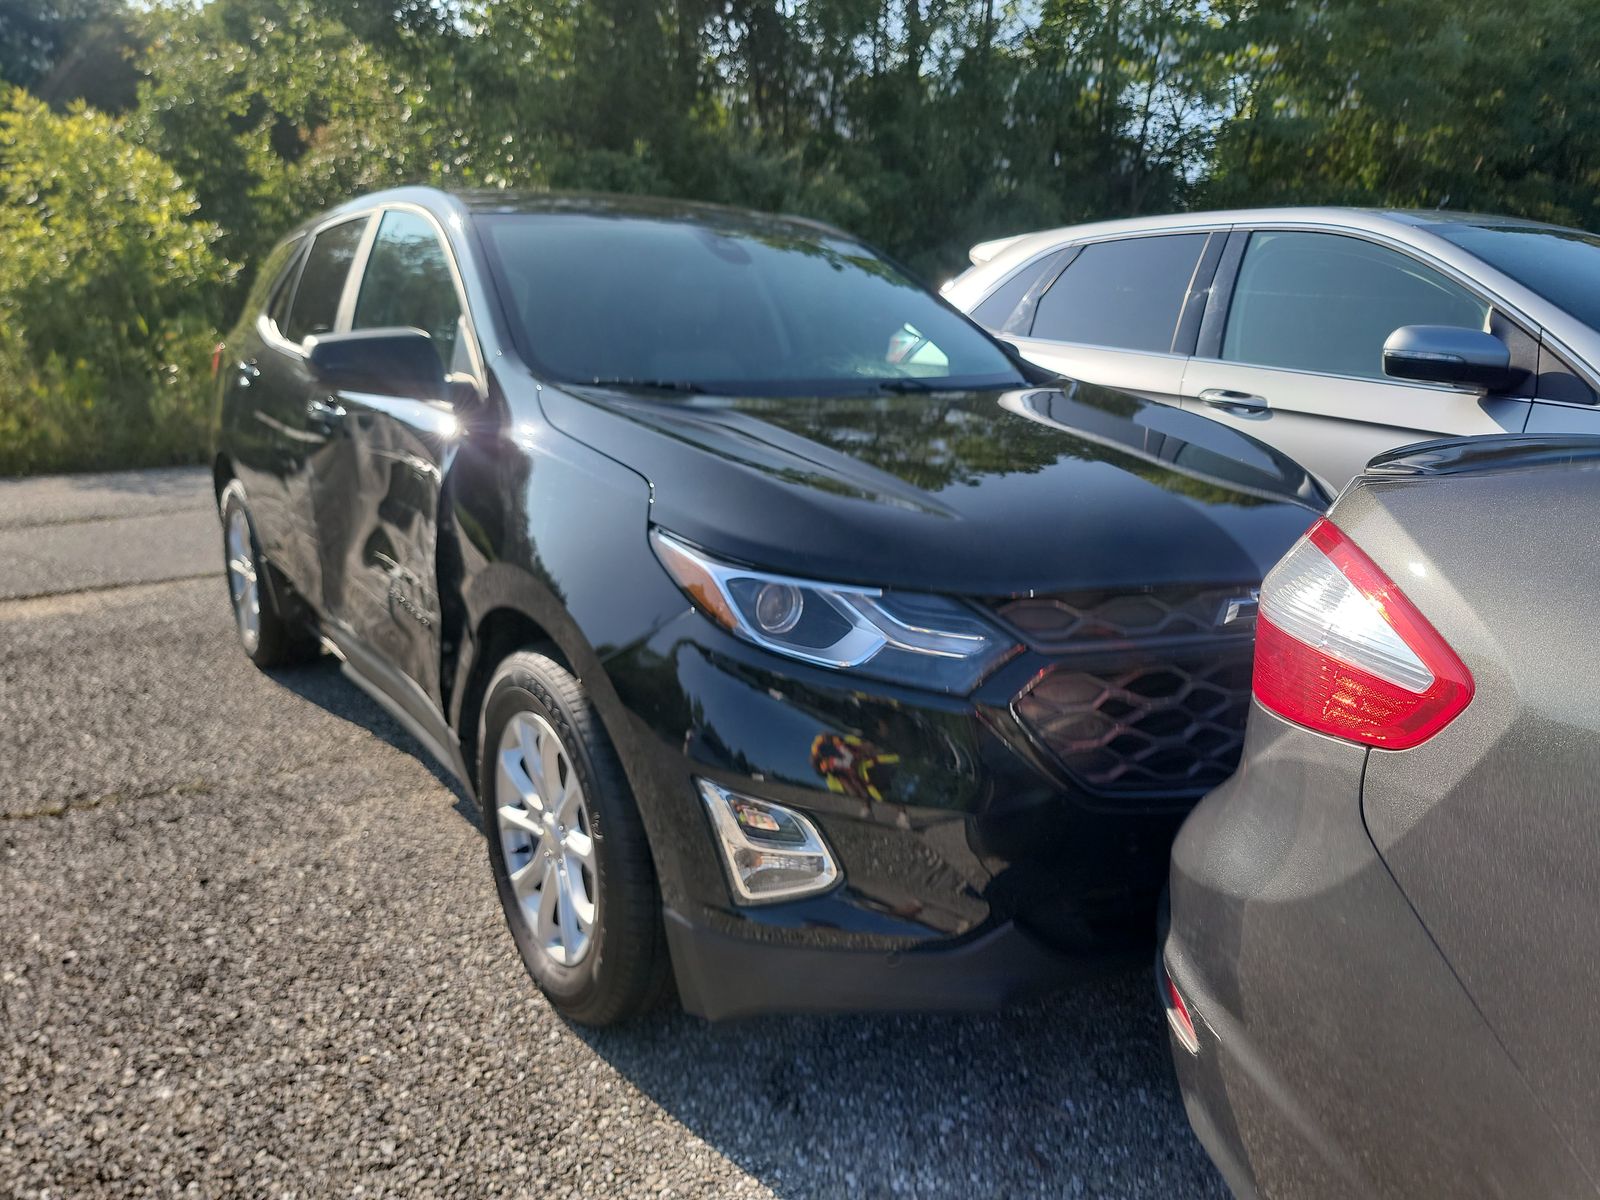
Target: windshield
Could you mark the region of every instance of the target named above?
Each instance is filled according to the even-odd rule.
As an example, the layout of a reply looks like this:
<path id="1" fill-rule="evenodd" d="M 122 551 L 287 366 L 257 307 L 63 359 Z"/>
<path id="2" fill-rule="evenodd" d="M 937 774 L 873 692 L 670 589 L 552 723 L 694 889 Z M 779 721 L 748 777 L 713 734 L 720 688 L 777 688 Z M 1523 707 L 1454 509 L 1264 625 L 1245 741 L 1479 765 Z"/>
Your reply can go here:
<path id="1" fill-rule="evenodd" d="M 1510 226 L 1498 227 L 1454 224 L 1435 227 L 1434 231 L 1540 295 L 1589 326 L 1600 330 L 1600 236 L 1575 230 Z"/>
<path id="2" fill-rule="evenodd" d="M 498 214 L 480 218 L 490 260 L 524 354 L 541 370 L 562 381 L 652 385 L 729 393 L 783 394 L 1016 385 L 1024 382 L 1013 363 L 986 337 L 890 264 L 859 243 L 782 221 L 730 216 L 727 223 L 581 214 Z"/>

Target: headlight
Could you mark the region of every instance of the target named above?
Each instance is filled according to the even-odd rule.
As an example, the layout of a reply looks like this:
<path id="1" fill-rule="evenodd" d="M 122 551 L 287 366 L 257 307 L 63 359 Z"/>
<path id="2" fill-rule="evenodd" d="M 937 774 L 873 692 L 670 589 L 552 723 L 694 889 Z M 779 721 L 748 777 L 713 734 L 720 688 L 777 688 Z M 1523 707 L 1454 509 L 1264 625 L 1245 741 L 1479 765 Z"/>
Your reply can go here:
<path id="1" fill-rule="evenodd" d="M 958 600 L 934 595 L 887 593 L 879 589 L 818 583 L 769 574 L 717 561 L 661 530 L 651 530 L 651 541 L 660 561 L 693 601 L 708 615 L 729 630 L 773 652 L 814 664 L 939 691 L 966 694 L 1017 646 Z"/>

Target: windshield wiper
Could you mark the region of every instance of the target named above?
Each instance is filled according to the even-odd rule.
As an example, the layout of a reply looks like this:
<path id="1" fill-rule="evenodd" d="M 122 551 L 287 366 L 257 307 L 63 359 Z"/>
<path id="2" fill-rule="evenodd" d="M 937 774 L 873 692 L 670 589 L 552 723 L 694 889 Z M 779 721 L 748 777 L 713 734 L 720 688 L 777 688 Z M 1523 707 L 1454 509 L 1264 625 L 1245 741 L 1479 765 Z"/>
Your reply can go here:
<path id="1" fill-rule="evenodd" d="M 589 382 L 592 386 L 630 388 L 643 388 L 672 391 L 688 394 L 705 394 L 706 389 L 691 381 L 664 379 L 632 378 L 621 377 L 615 378 L 594 377 Z"/>
<path id="2" fill-rule="evenodd" d="M 925 380 L 911 376 L 905 376 L 881 379 L 874 381 L 877 388 L 881 391 L 895 393 L 925 393 L 937 390 L 934 386 Z"/>

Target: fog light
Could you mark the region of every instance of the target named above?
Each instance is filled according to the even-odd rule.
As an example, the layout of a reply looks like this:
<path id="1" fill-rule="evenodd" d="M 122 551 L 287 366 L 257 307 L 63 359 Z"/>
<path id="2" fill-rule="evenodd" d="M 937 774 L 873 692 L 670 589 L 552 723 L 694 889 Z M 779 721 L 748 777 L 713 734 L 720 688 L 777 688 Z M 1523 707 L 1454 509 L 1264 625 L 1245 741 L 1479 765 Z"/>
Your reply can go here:
<path id="1" fill-rule="evenodd" d="M 838 881 L 839 871 L 817 828 L 804 815 L 784 806 L 735 793 L 703 778 L 696 783 L 708 810 L 737 900 L 743 903 L 758 903 L 798 897 L 827 890 Z"/>

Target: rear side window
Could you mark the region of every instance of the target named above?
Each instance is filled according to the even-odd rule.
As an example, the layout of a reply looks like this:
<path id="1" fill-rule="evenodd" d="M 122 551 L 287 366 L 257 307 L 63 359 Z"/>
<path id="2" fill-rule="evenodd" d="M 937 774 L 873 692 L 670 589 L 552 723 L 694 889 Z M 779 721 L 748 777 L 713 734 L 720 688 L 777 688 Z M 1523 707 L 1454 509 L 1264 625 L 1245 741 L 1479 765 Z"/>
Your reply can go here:
<path id="1" fill-rule="evenodd" d="M 309 336 L 332 332 L 346 280 L 368 219 L 363 217 L 328 228 L 317 235 L 300 274 L 283 334 L 289 341 L 298 342 Z"/>
<path id="2" fill-rule="evenodd" d="M 1361 378 L 1384 379 L 1381 348 L 1390 334 L 1403 325 L 1427 324 L 1484 329 L 1489 307 L 1457 284 L 1406 255 L 1356 238 L 1333 234 L 1287 231 L 1252 234 L 1235 285 L 1221 358 L 1240 363 Z"/>
<path id="3" fill-rule="evenodd" d="M 282 336 L 287 323 L 289 307 L 294 294 L 295 284 L 302 261 L 302 252 L 305 248 L 304 239 L 296 239 L 293 248 L 294 252 L 284 267 L 280 278 L 273 286 L 267 315 L 275 330 Z"/>
<path id="4" fill-rule="evenodd" d="M 397 326 L 418 328 L 430 334 L 443 364 L 451 364 L 458 333 L 461 311 L 447 255 L 432 225 L 421 215 L 405 211 L 392 211 L 384 214 L 366 266 L 354 312 L 352 329 L 365 329 Z"/>
<path id="5" fill-rule="evenodd" d="M 1039 301 L 1031 333 L 1036 338 L 1146 352 L 1169 352 L 1192 278 L 1208 236 L 1203 233 L 1138 238 L 1088 244 Z"/>
<path id="6" fill-rule="evenodd" d="M 974 308 L 970 314 L 973 320 L 991 330 L 998 331 L 1004 328 L 1008 320 L 1047 266 L 1057 263 L 1057 255 L 1051 254 L 1042 257 L 1017 271 Z"/>
<path id="7" fill-rule="evenodd" d="M 288 291 L 288 283 L 297 260 L 297 253 L 303 246 L 303 238 L 296 235 L 274 248 L 263 263 L 251 287 L 245 303 L 245 312 L 247 319 L 253 320 L 271 305 L 274 310 L 281 306 L 281 297 Z"/>

